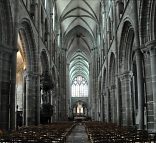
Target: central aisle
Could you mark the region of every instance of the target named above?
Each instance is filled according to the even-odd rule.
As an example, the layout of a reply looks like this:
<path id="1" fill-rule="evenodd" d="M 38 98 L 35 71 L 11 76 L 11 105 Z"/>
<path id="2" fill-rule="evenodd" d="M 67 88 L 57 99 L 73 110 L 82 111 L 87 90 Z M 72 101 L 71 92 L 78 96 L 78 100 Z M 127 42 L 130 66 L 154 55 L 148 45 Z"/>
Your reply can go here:
<path id="1" fill-rule="evenodd" d="M 80 124 L 78 124 L 72 129 L 71 133 L 67 138 L 66 143 L 90 143 L 90 140 L 89 142 L 88 138 L 84 125 Z"/>

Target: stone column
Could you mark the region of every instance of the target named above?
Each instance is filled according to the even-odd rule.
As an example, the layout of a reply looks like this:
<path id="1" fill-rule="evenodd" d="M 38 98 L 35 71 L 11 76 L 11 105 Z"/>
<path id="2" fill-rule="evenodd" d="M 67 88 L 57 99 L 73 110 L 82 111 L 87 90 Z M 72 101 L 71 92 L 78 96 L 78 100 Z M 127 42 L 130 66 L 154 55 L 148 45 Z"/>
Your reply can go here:
<path id="1" fill-rule="evenodd" d="M 106 101 L 107 107 L 106 111 L 107 109 L 107 111 L 106 115 L 107 114 L 106 122 L 107 120 L 108 124 L 111 120 L 111 116 L 110 107 L 110 92 L 108 88 L 107 87 L 107 92 L 106 96 L 107 100 L 106 99 L 107 103 Z"/>
<path id="2" fill-rule="evenodd" d="M 117 76 L 116 78 L 116 87 L 117 85 L 116 89 L 117 103 L 117 124 L 120 125 L 121 125 L 121 110 L 122 106 L 121 103 L 122 105 L 121 99 L 122 101 L 120 89 L 121 88 L 120 85 L 121 87 L 120 82 L 120 80 Z"/>
<path id="3" fill-rule="evenodd" d="M 25 121 L 25 124 L 28 125 L 29 123 L 28 119 L 29 115 L 29 107 L 28 109 L 29 105 L 29 99 L 28 99 L 30 92 L 30 84 L 31 82 L 30 75 L 27 74 L 26 77 L 26 94 L 25 92 L 26 96 L 25 94 L 26 99 L 25 97 L 26 102 L 25 100 L 26 105 L 25 106 L 25 113 L 26 111 L 25 115 L 26 113 L 25 119 L 26 117 Z"/>
<path id="4" fill-rule="evenodd" d="M 95 113 L 96 111 L 96 119 L 94 120 L 99 121 L 99 114 L 100 110 L 99 112 L 100 108 L 100 107 L 99 103 L 100 105 L 98 94 L 96 94 L 96 103 L 95 101 L 96 108 Z M 97 92 L 96 91 L 96 93 L 97 93 Z"/>
<path id="5" fill-rule="evenodd" d="M 26 108 L 26 71 L 24 71 L 23 82 L 23 125 L 26 125 L 26 111 L 27 113 Z"/>
<path id="6" fill-rule="evenodd" d="M 153 106 L 154 112 L 154 124 L 155 122 L 154 128 L 154 132 L 156 132 L 156 47 L 155 49 L 156 45 L 156 41 L 151 47 L 150 52 L 150 56 L 151 66 L 151 70 L 152 84 L 153 98 L 153 102 L 154 108 Z"/>
<path id="7" fill-rule="evenodd" d="M 140 49 L 139 48 L 136 52 L 136 56 L 137 70 L 137 79 L 138 95 L 138 108 L 139 124 L 139 129 L 144 129 L 144 83 L 143 76 L 142 61 L 142 57 Z"/>
<path id="8" fill-rule="evenodd" d="M 103 121 L 106 122 L 107 120 L 107 96 L 105 90 L 103 93 Z"/>
<path id="9" fill-rule="evenodd" d="M 101 121 L 104 121 L 104 96 L 102 92 L 101 95 L 101 99 L 100 97 L 101 103 L 101 116 L 100 114 L 101 118 Z"/>
<path id="10" fill-rule="evenodd" d="M 131 126 L 132 124 L 132 103 L 131 94 L 132 96 L 131 89 L 131 84 L 132 76 L 130 72 L 127 72 L 123 74 L 122 77 L 123 80 L 122 80 L 124 87 L 124 91 L 122 96 L 126 96 L 125 97 L 123 101 L 123 104 L 126 104 L 124 105 L 125 109 L 125 120 L 124 124 L 127 126 Z"/>
<path id="11" fill-rule="evenodd" d="M 36 120 L 36 116 L 39 116 L 37 115 L 36 115 L 37 109 L 37 105 L 36 100 L 37 102 L 36 96 L 37 96 L 35 91 L 37 90 L 36 85 L 35 75 L 32 74 L 28 72 L 26 78 L 26 125 L 35 125 L 37 123 Z"/>
<path id="12" fill-rule="evenodd" d="M 55 103 L 55 121 L 58 121 L 59 117 L 58 115 L 59 113 L 59 104 L 57 103 L 59 103 L 58 99 L 59 101 L 58 95 L 59 97 L 58 91 L 59 85 L 56 86 L 55 94 L 56 92 Z M 58 80 L 57 83 L 58 85 Z"/>
<path id="13" fill-rule="evenodd" d="M 1 102 L 0 102 L 0 127 L 1 129 L 5 129 L 8 130 L 10 125 L 9 125 L 9 111 L 10 111 L 10 102 L 9 101 L 10 101 L 9 93 L 10 94 L 10 52 L 8 51 L 7 50 L 9 50 L 9 49 L 7 49 L 7 47 L 4 46 L 0 47 L 0 48 L 4 48 L 7 49 L 6 51 L 2 51 L 2 53 L 1 53 L 1 65 L 0 66 L 1 66 L 1 69 L 0 70 L 1 70 L 1 75 L 3 75 L 1 76 L 1 81 L 0 82 L 1 82 L 1 91 L 0 91 L 1 92 L 1 97 L 0 97 L 1 99 L 0 99 Z"/>
<path id="14" fill-rule="evenodd" d="M 17 61 L 16 59 L 17 49 L 15 49 L 12 54 L 11 61 L 11 85 L 10 89 L 11 87 L 10 91 L 11 89 L 10 94 L 10 129 L 15 129 L 15 95 L 16 81 L 16 61 Z"/>
<path id="15" fill-rule="evenodd" d="M 53 97 L 54 112 L 53 115 L 53 120 L 55 123 L 56 120 L 57 112 L 57 108 L 56 105 L 57 107 L 56 102 L 56 97 L 57 99 L 56 95 Z M 56 94 L 56 92 L 54 93 Z"/>
<path id="16" fill-rule="evenodd" d="M 98 121 L 103 121 L 101 120 L 102 114 L 101 106 L 102 102 L 101 99 L 101 95 L 99 95 L 98 104 Z"/>
<path id="17" fill-rule="evenodd" d="M 2 118 L 2 82 L 3 72 L 2 73 L 3 65 L 3 54 L 1 50 L 2 50 L 2 47 L 0 47 L 0 114 Z M 2 128 L 2 119 L 1 117 L 0 120 L 0 128 Z"/>
<path id="18" fill-rule="evenodd" d="M 108 49 L 110 46 L 110 24 L 109 26 L 110 20 L 109 22 L 110 19 L 108 17 L 107 22 L 107 27 L 106 28 L 107 32 L 106 37 L 107 35 L 107 39 Z"/>
<path id="19" fill-rule="evenodd" d="M 35 87 L 36 85 L 35 90 L 35 97 L 36 103 L 35 101 L 36 105 L 36 110 L 35 113 L 36 111 L 35 124 L 38 125 L 40 124 L 40 103 L 41 105 L 40 101 L 41 97 L 40 86 L 40 75 L 35 75 L 35 80 L 36 82 Z M 49 104 L 51 100 L 51 99 L 50 97 L 49 101 L 50 99 Z M 51 95 L 49 92 L 50 95 L 49 95 L 51 98 Z"/>
<path id="20" fill-rule="evenodd" d="M 92 65 L 93 64 L 89 63 L 89 80 L 90 78 L 89 83 L 88 88 L 89 86 L 88 91 L 88 116 L 91 117 L 92 115 L 92 107 L 91 109 L 92 105 L 91 107 L 92 103 L 93 95 L 93 87 L 92 89 L 93 81 L 93 74 Z"/>
<path id="21" fill-rule="evenodd" d="M 116 103 L 115 90 L 115 85 L 112 85 L 110 91 L 110 104 L 111 118 L 113 123 L 116 123 L 116 116 L 117 110 Z"/>
<path id="22" fill-rule="evenodd" d="M 66 112 L 68 113 L 66 113 L 69 118 L 70 114 L 70 101 L 69 103 L 71 95 L 70 94 L 70 82 L 69 78 L 70 80 L 69 75 L 69 64 L 67 64 L 66 67 L 66 107 L 67 111 Z"/>
<path id="23" fill-rule="evenodd" d="M 38 0 L 35 0 L 34 3 L 34 18 L 35 26 L 39 28 L 38 25 L 39 20 L 38 17 L 39 17 L 38 13 L 39 15 L 38 10 Z"/>
<path id="24" fill-rule="evenodd" d="M 0 105 L 1 105 L 2 99 L 1 89 L 2 87 L 2 67 L 3 69 L 2 65 L 3 61 L 2 63 L 3 59 L 3 55 L 1 49 L 3 48 L 0 48 Z M 1 111 L 1 106 L 0 107 L 0 113 Z M 1 118 L 0 121 L 1 123 Z"/>
<path id="25" fill-rule="evenodd" d="M 16 92 L 15 94 L 16 88 L 16 73 L 17 57 L 17 53 L 18 49 L 17 48 L 18 32 L 19 29 L 18 24 L 18 19 L 19 21 L 18 17 L 19 5 L 19 1 L 17 1 L 15 7 L 14 6 L 14 11 L 16 11 L 14 18 L 14 23 L 12 23 L 13 27 L 14 27 L 13 32 L 13 37 L 11 37 L 13 40 L 12 50 L 10 62 L 11 63 L 10 68 L 11 68 L 10 75 L 11 77 L 10 82 L 11 80 L 10 87 L 10 96 L 9 94 L 10 101 L 9 101 L 10 106 L 10 110 L 9 117 L 10 115 L 9 119 L 10 118 L 9 120 L 10 124 L 10 128 L 11 130 L 15 129 L 16 122 L 15 119 L 16 121 L 15 110 L 15 96 Z"/>
<path id="26" fill-rule="evenodd" d="M 142 54 L 140 48 L 140 40 L 138 27 L 139 27 L 138 21 L 139 17 L 138 14 L 138 10 L 137 1 L 132 1 L 133 6 L 131 7 L 133 7 L 134 21 L 134 30 L 136 45 L 135 43 L 136 47 L 136 54 L 135 52 L 136 57 L 137 73 L 137 79 L 138 95 L 138 108 L 139 124 L 139 129 L 144 129 L 144 82 L 143 77 L 142 60 Z"/>

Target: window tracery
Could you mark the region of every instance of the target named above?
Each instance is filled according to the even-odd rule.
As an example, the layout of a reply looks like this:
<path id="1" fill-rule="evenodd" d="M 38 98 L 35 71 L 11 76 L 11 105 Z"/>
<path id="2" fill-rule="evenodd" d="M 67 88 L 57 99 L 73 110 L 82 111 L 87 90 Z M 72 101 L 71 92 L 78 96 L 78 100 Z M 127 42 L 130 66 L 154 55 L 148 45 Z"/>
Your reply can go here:
<path id="1" fill-rule="evenodd" d="M 88 84 L 87 80 L 83 77 L 82 76 L 78 76 L 73 80 L 72 85 L 72 97 L 88 97 Z"/>

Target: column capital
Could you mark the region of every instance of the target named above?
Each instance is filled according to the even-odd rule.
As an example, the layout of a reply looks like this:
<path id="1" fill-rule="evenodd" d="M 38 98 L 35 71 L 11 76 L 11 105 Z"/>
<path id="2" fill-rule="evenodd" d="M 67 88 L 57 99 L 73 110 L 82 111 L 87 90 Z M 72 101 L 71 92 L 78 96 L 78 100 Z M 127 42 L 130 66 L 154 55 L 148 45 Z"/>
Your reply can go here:
<path id="1" fill-rule="evenodd" d="M 141 47 L 136 47 L 135 51 L 134 49 L 135 54 L 138 53 L 142 53 Z M 142 47 L 143 47 L 143 46 L 142 45 Z"/>
<path id="2" fill-rule="evenodd" d="M 152 50 L 156 50 L 156 40 L 154 40 L 147 42 L 144 46 L 143 44 L 141 49 L 145 54 L 145 52 L 148 53 L 154 51 Z"/>
<path id="3" fill-rule="evenodd" d="M 142 56 L 141 55 L 143 54 L 143 50 L 140 49 L 142 48 L 136 48 L 136 50 L 134 52 L 136 57 L 140 60 L 142 59 Z"/>

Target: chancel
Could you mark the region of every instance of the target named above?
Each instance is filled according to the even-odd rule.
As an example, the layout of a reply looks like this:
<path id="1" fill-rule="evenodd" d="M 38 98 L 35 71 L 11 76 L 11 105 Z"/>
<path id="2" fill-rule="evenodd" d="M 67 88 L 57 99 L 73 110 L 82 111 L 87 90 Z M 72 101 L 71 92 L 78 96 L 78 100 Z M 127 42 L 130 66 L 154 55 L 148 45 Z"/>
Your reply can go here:
<path id="1" fill-rule="evenodd" d="M 67 142 L 79 143 L 83 142 L 88 143 L 110 143 L 145 142 L 152 143 L 156 142 L 156 0 L 0 0 L 0 103 L 0 142 L 31 142 L 35 143 L 44 142 L 52 142 L 63 143 Z"/>

